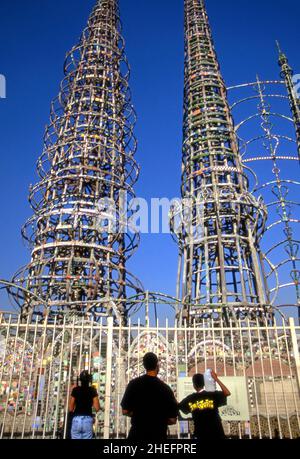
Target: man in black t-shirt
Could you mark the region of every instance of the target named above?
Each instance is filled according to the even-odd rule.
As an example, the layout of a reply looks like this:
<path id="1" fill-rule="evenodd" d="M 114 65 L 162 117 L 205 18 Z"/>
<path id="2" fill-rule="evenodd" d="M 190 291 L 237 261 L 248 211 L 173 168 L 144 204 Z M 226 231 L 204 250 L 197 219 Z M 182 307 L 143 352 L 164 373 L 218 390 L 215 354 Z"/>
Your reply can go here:
<path id="1" fill-rule="evenodd" d="M 225 436 L 218 408 L 227 404 L 227 399 L 231 394 L 227 388 L 218 378 L 217 374 L 212 371 L 211 374 L 213 378 L 218 384 L 221 387 L 222 391 L 208 392 L 204 389 L 204 376 L 201 374 L 197 374 L 193 376 L 193 384 L 196 392 L 183 400 L 179 405 L 179 410 L 186 414 L 192 414 L 195 431 L 195 438 L 199 440 L 210 440 L 214 439 L 218 440 L 225 439 Z"/>
<path id="2" fill-rule="evenodd" d="M 131 417 L 131 429 L 128 438 L 135 441 L 139 440 L 157 442 L 164 441 L 167 437 L 168 425 L 173 425 L 177 423 L 178 406 L 173 392 L 170 387 L 163 382 L 157 377 L 159 370 L 158 359 L 156 355 L 152 353 L 148 353 L 143 357 L 143 362 L 146 372 L 146 374 L 132 381 L 128 385 L 121 403 L 124 415 Z"/>

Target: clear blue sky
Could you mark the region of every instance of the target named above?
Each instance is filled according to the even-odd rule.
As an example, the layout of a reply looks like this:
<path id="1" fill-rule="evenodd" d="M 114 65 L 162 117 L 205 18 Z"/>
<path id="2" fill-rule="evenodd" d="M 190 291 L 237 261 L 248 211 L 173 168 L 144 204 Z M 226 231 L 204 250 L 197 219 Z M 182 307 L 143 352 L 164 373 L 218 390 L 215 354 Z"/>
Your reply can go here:
<path id="1" fill-rule="evenodd" d="M 20 227 L 32 213 L 27 200 L 29 184 L 36 182 L 35 163 L 42 150 L 42 140 L 45 126 L 48 122 L 50 101 L 58 92 L 58 87 L 62 77 L 62 67 L 66 51 L 75 44 L 94 4 L 94 0 L 2 0 L 0 7 L 0 73 L 5 75 L 7 80 L 7 100 L 0 100 L 0 190 L 1 208 L 0 247 L 1 253 L 0 278 L 10 278 L 15 271 L 29 261 L 29 252 L 21 242 Z M 180 175 L 183 75 L 183 0 L 120 0 L 120 4 L 127 55 L 132 69 L 131 86 L 134 104 L 138 114 L 136 133 L 139 143 L 137 159 L 143 169 L 136 190 L 138 196 L 149 198 L 165 196 L 170 198 L 179 195 Z M 300 4 L 298 0 L 226 0 L 206 0 L 215 41 L 225 80 L 228 85 L 253 80 L 257 72 L 264 78 L 277 78 L 278 72 L 275 39 L 279 39 L 295 70 L 300 73 L 299 49 L 300 37 L 299 19 L 300 15 Z M 147 289 L 175 295 L 177 263 L 177 248 L 169 235 L 143 235 L 140 249 L 129 264 L 130 270 L 140 278 Z M 2 310 L 7 304 L 5 297 L 0 296 Z"/>

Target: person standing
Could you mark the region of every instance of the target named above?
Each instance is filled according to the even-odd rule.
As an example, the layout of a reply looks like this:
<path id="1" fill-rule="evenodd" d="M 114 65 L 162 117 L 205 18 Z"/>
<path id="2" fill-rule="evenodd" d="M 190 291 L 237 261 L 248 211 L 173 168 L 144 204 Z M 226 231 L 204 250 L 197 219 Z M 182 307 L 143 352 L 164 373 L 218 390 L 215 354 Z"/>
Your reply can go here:
<path id="1" fill-rule="evenodd" d="M 74 439 L 93 439 L 93 407 L 97 413 L 100 411 L 100 405 L 98 395 L 96 389 L 92 385 L 92 377 L 87 371 L 83 371 L 80 375 L 79 379 L 79 383 L 72 391 L 70 399 L 69 410 L 72 415 L 71 438 Z"/>
<path id="2" fill-rule="evenodd" d="M 186 397 L 183 401 L 179 403 L 179 410 L 186 414 L 192 414 L 194 424 L 195 438 L 204 441 L 225 439 L 225 435 L 221 419 L 218 408 L 227 404 L 227 399 L 231 394 L 229 390 L 219 379 L 216 373 L 212 370 L 211 374 L 212 378 L 216 381 L 222 390 L 213 392 L 207 392 L 205 389 L 204 375 L 200 374 L 195 374 L 193 377 L 193 384 L 196 392 Z"/>
<path id="3" fill-rule="evenodd" d="M 127 387 L 121 403 L 123 414 L 131 418 L 131 427 L 128 439 L 135 441 L 148 441 L 159 442 L 167 439 L 168 425 L 176 425 L 178 413 L 178 405 L 173 392 L 170 387 L 158 378 L 159 368 L 158 357 L 152 353 L 147 353 L 143 359 L 143 364 L 146 371 L 146 374 L 131 381 Z"/>

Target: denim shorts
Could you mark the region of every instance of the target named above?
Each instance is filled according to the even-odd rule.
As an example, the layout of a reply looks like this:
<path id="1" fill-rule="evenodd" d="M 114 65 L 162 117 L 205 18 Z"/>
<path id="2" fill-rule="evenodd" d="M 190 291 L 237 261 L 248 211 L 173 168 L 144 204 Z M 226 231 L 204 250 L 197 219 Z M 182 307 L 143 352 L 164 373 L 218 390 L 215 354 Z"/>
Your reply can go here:
<path id="1" fill-rule="evenodd" d="M 92 439 L 93 437 L 93 418 L 89 416 L 75 416 L 72 421 L 71 435 L 72 439 Z"/>

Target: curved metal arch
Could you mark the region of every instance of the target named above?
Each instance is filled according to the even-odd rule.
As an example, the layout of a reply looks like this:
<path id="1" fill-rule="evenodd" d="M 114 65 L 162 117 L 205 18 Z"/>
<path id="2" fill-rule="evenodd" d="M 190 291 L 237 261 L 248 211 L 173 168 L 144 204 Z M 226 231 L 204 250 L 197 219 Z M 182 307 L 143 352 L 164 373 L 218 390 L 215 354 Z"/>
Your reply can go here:
<path id="1" fill-rule="evenodd" d="M 258 77 L 256 82 L 248 83 L 227 89 L 238 90 L 234 94 L 239 94 L 239 98 L 232 103 L 233 110 L 237 110 L 239 106 L 248 107 L 251 112 L 246 115 L 242 114 L 243 119 L 235 124 L 239 140 L 243 150 L 243 163 L 254 163 L 258 164 L 264 161 L 268 161 L 268 170 L 270 164 L 274 164 L 272 172 L 275 176 L 274 180 L 268 180 L 264 183 L 260 180 L 255 184 L 254 192 L 265 194 L 268 190 L 273 192 L 272 187 L 279 187 L 276 195 L 277 201 L 267 200 L 266 205 L 269 215 L 263 239 L 264 245 L 268 246 L 268 235 L 272 229 L 283 227 L 284 241 L 274 241 L 273 235 L 271 246 L 265 250 L 266 256 L 271 255 L 276 250 L 287 245 L 300 244 L 293 236 L 293 230 L 291 226 L 300 223 L 300 219 L 293 215 L 300 205 L 295 199 L 287 197 L 287 193 L 283 191 L 283 187 L 299 186 L 300 182 L 282 175 L 278 162 L 299 160 L 299 157 L 292 153 L 285 155 L 279 150 L 284 142 L 289 142 L 291 146 L 297 146 L 296 139 L 282 131 L 283 126 L 274 134 L 274 120 L 280 125 L 280 120 L 294 124 L 293 118 L 271 108 L 271 100 L 280 100 L 285 103 L 290 101 L 289 94 L 281 91 L 286 89 L 284 81 L 261 81 Z M 283 267 L 291 266 L 291 274 L 299 269 L 299 258 L 295 258 L 292 247 L 288 257 L 275 264 L 270 264 L 271 269 L 267 278 L 275 274 L 278 279 L 276 286 L 270 288 L 270 293 L 278 294 L 281 289 L 294 286 L 296 290 L 296 299 L 294 307 L 298 307 L 300 303 L 300 290 L 296 282 L 285 282 L 282 273 L 279 277 L 278 270 Z M 243 139 L 243 128 L 260 119 L 261 123 L 262 134 L 248 139 Z M 262 149 L 267 150 L 268 155 L 256 155 L 253 146 L 262 142 Z M 258 100 L 257 112 L 249 103 L 256 100 Z M 246 94 L 249 90 L 253 91 L 254 88 L 255 94 Z M 274 139 L 275 145 L 270 144 Z M 252 145 L 252 151 L 248 148 Z"/>

